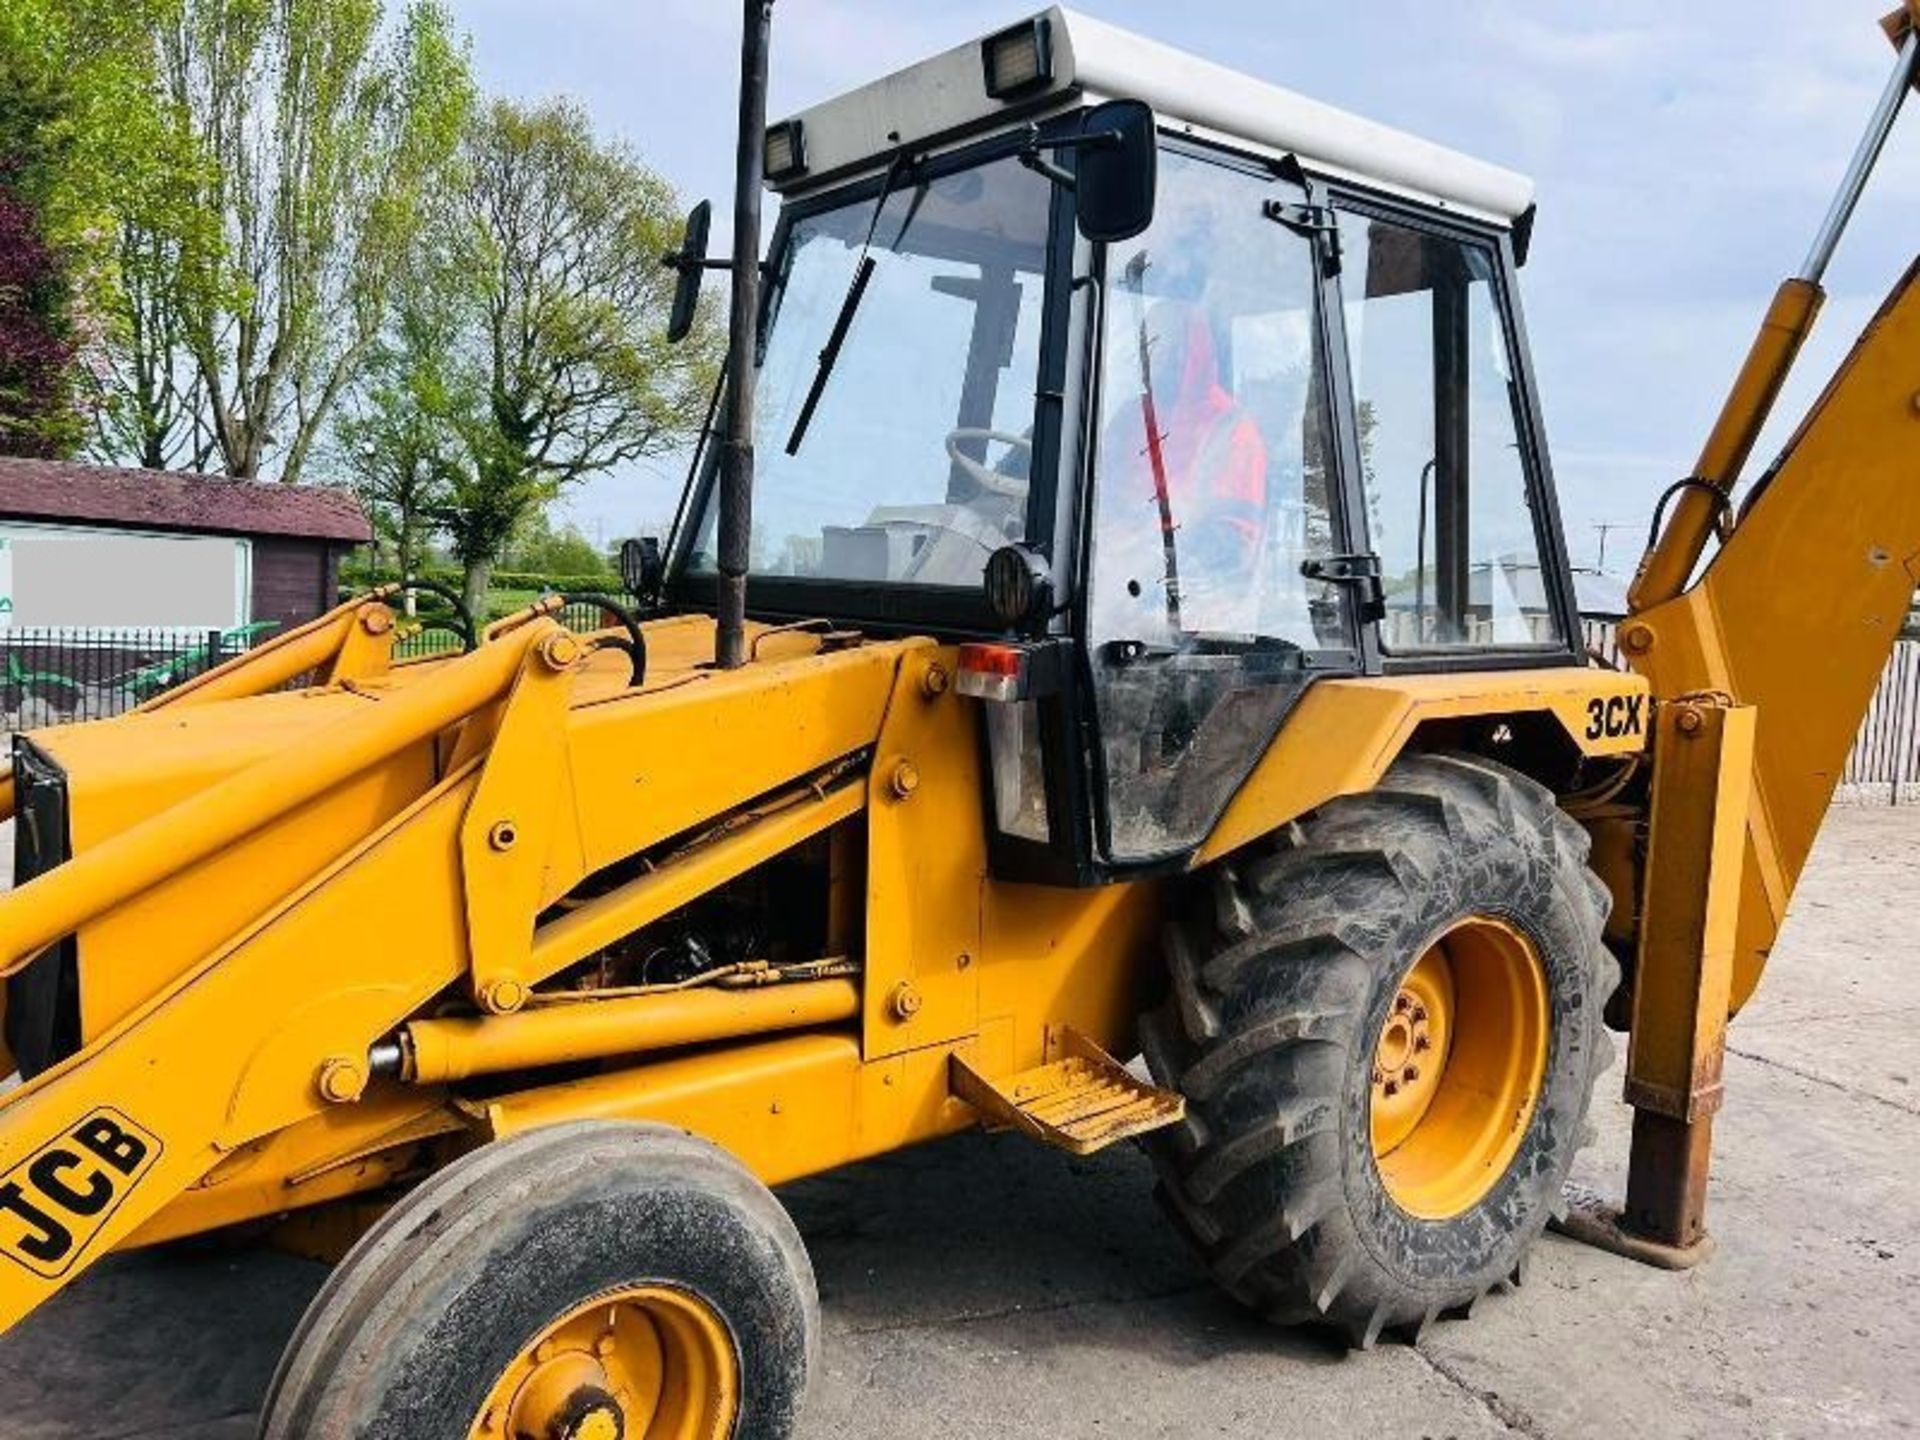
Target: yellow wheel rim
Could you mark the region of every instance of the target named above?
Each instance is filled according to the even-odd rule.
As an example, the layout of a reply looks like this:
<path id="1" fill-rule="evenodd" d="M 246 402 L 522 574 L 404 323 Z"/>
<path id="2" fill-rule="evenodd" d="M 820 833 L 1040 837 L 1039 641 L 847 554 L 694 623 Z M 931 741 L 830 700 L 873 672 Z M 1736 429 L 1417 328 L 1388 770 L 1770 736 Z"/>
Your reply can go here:
<path id="1" fill-rule="evenodd" d="M 1373 1153 L 1388 1194 L 1403 1211 L 1427 1221 L 1453 1218 L 1479 1203 L 1506 1172 L 1533 1118 L 1545 1073 L 1551 1036 L 1545 971 L 1530 940 L 1501 920 L 1475 916 L 1451 928 L 1428 948 L 1404 978 L 1376 1039 L 1371 1080 L 1370 1127 Z"/>
<path id="2" fill-rule="evenodd" d="M 606 1292 L 559 1319 L 528 1344 L 500 1376 L 470 1431 L 470 1440 L 723 1440 L 732 1433 L 739 1409 L 738 1361 L 729 1331 L 716 1312 L 698 1297 L 670 1286 L 647 1286 Z"/>

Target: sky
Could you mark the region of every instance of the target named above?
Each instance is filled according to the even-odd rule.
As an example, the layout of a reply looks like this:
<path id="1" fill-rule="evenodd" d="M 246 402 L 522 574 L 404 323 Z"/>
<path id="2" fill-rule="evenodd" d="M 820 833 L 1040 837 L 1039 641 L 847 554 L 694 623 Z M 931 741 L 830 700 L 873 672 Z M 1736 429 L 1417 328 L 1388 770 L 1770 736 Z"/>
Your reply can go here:
<path id="1" fill-rule="evenodd" d="M 1540 219 L 1522 287 L 1570 551 L 1577 565 L 1596 565 L 1606 526 L 1606 569 L 1630 574 L 1657 493 L 1689 470 L 1775 286 L 1799 266 L 1891 69 L 1894 53 L 1875 22 L 1892 0 L 1611 0 L 1604 8 L 1565 0 L 1375 0 L 1364 8 L 1289 0 L 1211 0 L 1181 5 L 1135 0 L 1079 0 L 1078 9 L 1290 88 L 1532 175 L 1539 188 Z M 572 94 L 605 133 L 623 138 L 690 200 L 730 198 L 740 5 L 715 0 L 455 0 L 483 86 L 523 99 Z M 776 118 L 995 29 L 1038 7 L 1038 0 L 775 0 L 770 111 Z M 1830 302 L 1758 458 L 1771 458 L 1914 254 L 1920 199 L 1920 116 L 1906 115 L 1827 279 Z M 683 481 L 684 459 L 648 463 L 592 480 L 564 501 L 560 515 L 603 542 L 665 523 Z"/>

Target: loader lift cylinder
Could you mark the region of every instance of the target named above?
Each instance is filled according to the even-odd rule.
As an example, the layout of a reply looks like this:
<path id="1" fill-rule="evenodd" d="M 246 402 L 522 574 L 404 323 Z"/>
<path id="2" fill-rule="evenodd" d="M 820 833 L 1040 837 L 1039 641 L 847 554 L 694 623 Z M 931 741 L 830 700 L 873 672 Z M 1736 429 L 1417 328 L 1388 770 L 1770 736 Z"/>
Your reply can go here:
<path id="1" fill-rule="evenodd" d="M 751 510 L 754 469 L 753 420 L 756 376 L 755 359 L 760 270 L 761 194 L 763 180 L 768 60 L 773 0 L 745 0 L 744 7 L 727 369 L 728 378 L 726 432 L 721 460 L 717 555 L 716 666 L 722 670 L 738 668 L 746 662 L 744 630 L 746 580 L 751 558 Z"/>

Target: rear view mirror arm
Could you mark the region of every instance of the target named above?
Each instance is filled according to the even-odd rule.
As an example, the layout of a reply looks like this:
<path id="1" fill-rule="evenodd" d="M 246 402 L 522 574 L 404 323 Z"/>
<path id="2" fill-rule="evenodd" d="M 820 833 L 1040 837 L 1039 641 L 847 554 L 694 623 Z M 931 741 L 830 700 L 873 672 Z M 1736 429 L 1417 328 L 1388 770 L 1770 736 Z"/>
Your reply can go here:
<path id="1" fill-rule="evenodd" d="M 1119 145 L 1123 138 L 1118 130 L 1104 130 L 1090 134 L 1043 139 L 1038 125 L 1029 124 L 1026 142 L 1017 157 L 1023 166 L 1044 176 L 1056 185 L 1070 192 L 1076 189 L 1076 179 L 1068 172 L 1048 161 L 1042 152 L 1090 148 L 1107 148 Z"/>

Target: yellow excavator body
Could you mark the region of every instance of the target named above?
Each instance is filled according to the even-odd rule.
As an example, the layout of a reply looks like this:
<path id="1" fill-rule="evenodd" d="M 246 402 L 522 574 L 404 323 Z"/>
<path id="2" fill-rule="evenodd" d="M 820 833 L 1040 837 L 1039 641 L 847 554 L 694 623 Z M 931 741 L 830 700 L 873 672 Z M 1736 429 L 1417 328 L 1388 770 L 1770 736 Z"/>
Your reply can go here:
<path id="1" fill-rule="evenodd" d="M 1230 1293 L 1273 1319 L 1331 1324 L 1360 1346 L 1458 1310 L 1513 1274 L 1552 1215 L 1611 1051 L 1600 1016 L 1626 1031 L 1635 1148 L 1624 1208 L 1581 1205 L 1561 1223 L 1600 1244 L 1668 1266 L 1698 1261 L 1725 1026 L 1756 986 L 1857 726 L 1920 582 L 1920 287 L 1906 277 L 1739 513 L 1727 499 L 1820 302 L 1819 276 L 1920 63 L 1912 12 L 1889 24 L 1902 62 L 1810 266 L 1782 289 L 1702 459 L 1641 565 L 1613 664 L 1584 651 L 1512 291 L 1533 219 L 1525 182 L 1057 9 L 769 132 L 766 174 L 790 192 L 760 349 L 804 402 L 783 454 L 829 446 L 777 559 L 745 540 L 713 459 L 663 569 L 576 629 L 556 596 L 474 633 L 460 654 L 396 661 L 409 620 L 396 586 L 374 590 L 118 718 L 19 735 L 0 803 L 16 824 L 16 885 L 0 907 L 0 1159 L 0 1328 L 11 1326 L 111 1252 L 255 1221 L 346 1262 L 303 1326 L 266 1406 L 265 1436 L 638 1434 L 655 1414 L 702 1435 L 791 1433 L 818 1323 L 800 1239 L 764 1188 L 974 1126 L 1013 1130 L 1078 1155 L 1143 1137 L 1174 1221 Z M 977 307 L 936 503 L 807 510 L 834 469 L 884 441 L 892 412 L 837 405 L 829 380 L 869 282 L 901 313 L 924 293 Z M 1191 244 L 1217 272 L 1218 325 L 1144 247 L 1158 183 L 1233 240 Z M 859 258 L 831 338 L 796 371 L 782 330 L 842 294 L 833 239 Z M 1035 353 L 1031 429 L 987 422 L 1021 343 Z M 1396 413 L 1354 357 L 1399 348 L 1421 402 Z M 756 552 L 754 619 L 735 629 L 730 544 Z M 1399 465 L 1418 540 L 1399 541 L 1378 475 Z M 1215 350 L 1261 351 L 1241 383 L 1266 415 L 1226 394 Z M 1160 404 L 1159 352 L 1183 346 L 1188 405 Z M 678 265 L 705 268 L 700 212 Z M 978 276 L 914 275 L 926 252 Z M 1127 93 L 1192 112 L 1171 127 Z M 1503 479 L 1522 518 L 1492 513 Z"/>
<path id="2" fill-rule="evenodd" d="M 994 1084 L 1065 1058 L 1076 1036 L 1121 1053 L 1150 986 L 1165 880 L 1074 890 L 994 881 L 987 871 L 979 705 L 954 692 L 955 650 L 923 640 L 863 641 L 827 654 L 812 634 L 753 631 L 760 658 L 735 673 L 703 669 L 712 623 L 682 616 L 648 625 L 648 682 L 624 688 L 625 657 L 536 614 L 467 656 L 360 671 L 331 685 L 174 705 L 27 737 L 65 772 L 72 858 L 0 902 L 11 966 L 68 933 L 77 947 L 82 1031 L 78 1053 L 0 1098 L 8 1183 L 67 1234 L 59 1261 L 34 1261 L 49 1232 L 16 1210 L 1 1229 L 0 1314 L 11 1324 L 101 1253 L 374 1192 L 458 1149 L 565 1119 L 657 1119 L 712 1138 L 773 1184 L 982 1122 L 949 1082 L 952 1061 Z M 1539 720 L 1595 758 L 1635 753 L 1644 745 L 1645 683 L 1613 671 L 1567 669 L 1331 681 L 1312 690 L 1193 863 L 1199 866 L 1339 795 L 1367 791 L 1426 726 Z M 542 984 L 770 859 L 804 845 L 820 849 L 834 910 L 822 958 L 859 957 L 858 972 L 755 988 L 546 997 Z M 145 1150 L 126 1176 L 75 1156 L 76 1133 L 110 1121 Z M 85 1173 L 113 1192 L 93 1215 L 72 1215 L 31 1176 Z M 391 633 L 395 614 L 377 595 L 350 602 L 324 623 L 342 634 Z M 373 1077 L 369 1049 L 411 1023 L 409 1075 Z M 496 1082 L 594 1058 L 601 1073 L 521 1086 Z M 220 688 L 278 669 L 270 648 L 229 664 Z M 634 856 L 661 857 L 616 885 L 592 883 Z M 416 1018 L 452 994 L 468 1003 L 466 1019 Z M 482 1099 L 455 1088 L 480 1075 L 496 1081 Z"/>

